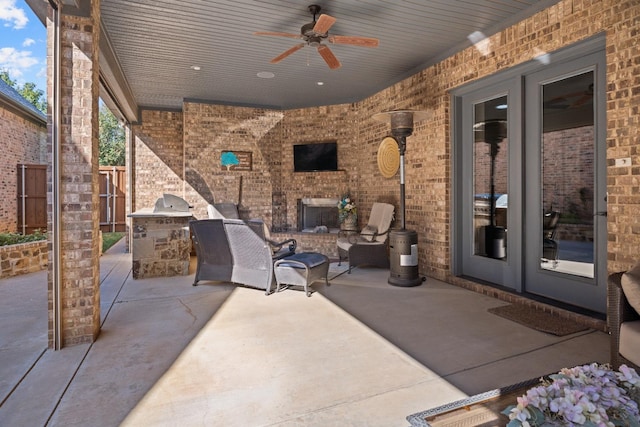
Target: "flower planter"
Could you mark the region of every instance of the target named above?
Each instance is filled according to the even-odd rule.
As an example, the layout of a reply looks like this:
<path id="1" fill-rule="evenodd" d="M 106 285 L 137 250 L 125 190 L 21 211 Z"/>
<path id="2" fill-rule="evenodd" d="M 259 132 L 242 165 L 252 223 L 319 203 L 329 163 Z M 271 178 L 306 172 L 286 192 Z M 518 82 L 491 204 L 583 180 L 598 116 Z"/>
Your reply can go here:
<path id="1" fill-rule="evenodd" d="M 341 230 L 346 231 L 356 231 L 357 229 L 357 219 L 358 218 L 353 215 L 348 215 L 343 221 L 341 224 Z"/>

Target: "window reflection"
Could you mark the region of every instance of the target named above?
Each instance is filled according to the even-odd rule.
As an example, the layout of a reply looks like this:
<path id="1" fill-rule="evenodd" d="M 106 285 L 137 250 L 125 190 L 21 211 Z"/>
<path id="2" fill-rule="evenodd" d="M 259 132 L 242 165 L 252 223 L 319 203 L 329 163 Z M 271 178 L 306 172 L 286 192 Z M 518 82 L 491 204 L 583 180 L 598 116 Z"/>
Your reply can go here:
<path id="1" fill-rule="evenodd" d="M 507 129 L 507 95 L 474 104 L 474 250 L 475 255 L 484 256 L 497 259 L 506 259 L 507 206 L 508 197 L 507 186 L 508 158 Z"/>
<path id="2" fill-rule="evenodd" d="M 593 277 L 594 245 L 594 159 L 595 133 L 593 104 L 594 94 L 594 76 L 592 71 L 550 83 L 542 86 L 543 93 L 542 188 L 543 241 L 541 263 L 541 268 L 587 277 Z"/>

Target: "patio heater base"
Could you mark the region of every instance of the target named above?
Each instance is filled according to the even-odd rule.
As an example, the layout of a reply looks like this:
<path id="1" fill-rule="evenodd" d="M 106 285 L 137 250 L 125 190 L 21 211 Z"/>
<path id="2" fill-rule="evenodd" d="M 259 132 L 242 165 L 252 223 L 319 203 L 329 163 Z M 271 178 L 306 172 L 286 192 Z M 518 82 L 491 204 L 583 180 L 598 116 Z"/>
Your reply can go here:
<path id="1" fill-rule="evenodd" d="M 410 230 L 402 229 L 404 230 L 391 230 L 389 236 L 390 260 L 390 275 L 388 282 L 390 285 L 404 287 L 411 287 L 420 285 L 425 280 L 419 276 L 418 269 L 417 232 Z"/>

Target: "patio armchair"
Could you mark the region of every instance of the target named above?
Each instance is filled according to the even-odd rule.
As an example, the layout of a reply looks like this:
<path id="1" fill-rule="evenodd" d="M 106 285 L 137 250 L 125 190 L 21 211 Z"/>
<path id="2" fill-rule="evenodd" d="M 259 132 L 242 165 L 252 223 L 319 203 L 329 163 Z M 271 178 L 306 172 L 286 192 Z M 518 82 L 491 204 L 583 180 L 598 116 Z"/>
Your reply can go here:
<path id="1" fill-rule="evenodd" d="M 295 254 L 297 246 L 297 241 L 293 238 L 280 241 L 276 241 L 272 239 L 268 226 L 261 220 L 257 219 L 247 221 L 247 223 L 251 229 L 271 247 L 272 253 L 272 257 L 275 261 L 289 256 Z"/>
<path id="2" fill-rule="evenodd" d="M 243 220 L 227 219 L 207 219 L 191 221 L 190 226 L 196 251 L 197 261 L 197 267 L 193 285 L 196 286 L 200 280 L 207 280 L 231 282 L 265 290 L 266 295 L 270 294 L 274 280 L 272 252 L 269 245 L 259 236 Z"/>
<path id="3" fill-rule="evenodd" d="M 339 266 L 343 260 L 348 258 L 349 264 L 348 273 L 351 273 L 351 269 L 356 266 L 363 265 L 369 265 L 384 268 L 389 268 L 388 241 L 388 235 L 394 216 L 394 206 L 390 204 L 377 202 L 373 204 L 367 225 L 362 230 L 359 234 L 355 234 L 339 237 L 337 241 L 339 260 Z"/>
<path id="4" fill-rule="evenodd" d="M 208 204 L 207 207 L 208 219 L 240 219 L 237 205 L 232 203 L 216 203 L 214 204 Z"/>
<path id="5" fill-rule="evenodd" d="M 616 370 L 622 363 L 637 369 L 640 367 L 640 315 L 638 311 L 640 307 L 640 263 L 637 266 L 626 272 L 612 273 L 608 278 L 607 320 L 610 336 L 610 362 Z"/>

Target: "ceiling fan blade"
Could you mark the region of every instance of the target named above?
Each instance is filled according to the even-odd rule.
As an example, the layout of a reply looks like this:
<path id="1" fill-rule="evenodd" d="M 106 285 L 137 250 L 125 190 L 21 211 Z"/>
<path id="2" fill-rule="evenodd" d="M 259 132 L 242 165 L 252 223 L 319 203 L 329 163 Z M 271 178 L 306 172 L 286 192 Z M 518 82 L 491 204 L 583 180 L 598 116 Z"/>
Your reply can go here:
<path id="1" fill-rule="evenodd" d="M 321 14 L 313 28 L 314 33 L 319 34 L 325 34 L 336 21 L 337 19 L 325 14 Z"/>
<path id="2" fill-rule="evenodd" d="M 341 67 L 341 63 L 339 61 L 335 56 L 328 46 L 322 45 L 317 48 L 318 52 L 327 64 L 331 70 Z"/>
<path id="3" fill-rule="evenodd" d="M 278 56 L 272 59 L 270 62 L 274 64 L 279 62 L 300 49 L 306 45 L 303 43 L 301 43 L 289 49 Z"/>
<path id="4" fill-rule="evenodd" d="M 342 36 L 336 35 L 334 36 L 329 36 L 328 38 L 329 42 L 337 44 L 341 44 L 354 45 L 362 47 L 378 47 L 379 43 L 379 40 L 375 38 L 371 38 L 351 36 Z"/>
<path id="5" fill-rule="evenodd" d="M 277 36 L 293 38 L 301 38 L 301 34 L 296 34 L 280 32 L 255 32 L 252 34 L 260 36 Z"/>

